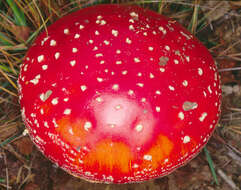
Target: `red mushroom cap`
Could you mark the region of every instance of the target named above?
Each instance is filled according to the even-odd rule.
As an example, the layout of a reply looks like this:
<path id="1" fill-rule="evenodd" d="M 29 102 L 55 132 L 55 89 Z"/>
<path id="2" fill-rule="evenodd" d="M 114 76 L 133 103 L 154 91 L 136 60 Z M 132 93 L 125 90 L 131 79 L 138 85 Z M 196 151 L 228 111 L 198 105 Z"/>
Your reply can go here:
<path id="1" fill-rule="evenodd" d="M 43 154 L 66 171 L 76 176 L 89 180 L 110 183 L 125 183 L 138 182 L 166 175 L 184 164 L 195 156 L 207 142 L 219 119 L 221 94 L 219 78 L 215 64 L 209 52 L 202 44 L 177 22 L 154 12 L 137 6 L 123 5 L 99 5 L 80 10 L 60 19 L 48 28 L 48 34 L 43 32 L 28 51 L 19 76 L 19 93 L 23 119 L 33 141 Z"/>

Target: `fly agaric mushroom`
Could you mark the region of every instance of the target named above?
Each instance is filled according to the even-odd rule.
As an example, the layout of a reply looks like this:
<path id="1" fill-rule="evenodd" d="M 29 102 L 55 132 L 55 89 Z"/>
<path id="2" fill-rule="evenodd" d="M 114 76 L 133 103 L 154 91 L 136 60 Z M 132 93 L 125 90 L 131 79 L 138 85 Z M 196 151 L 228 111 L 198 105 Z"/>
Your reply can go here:
<path id="1" fill-rule="evenodd" d="M 48 33 L 44 32 L 37 38 L 27 54 L 22 66 L 18 82 L 21 108 L 23 119 L 32 140 L 44 155 L 56 164 L 71 174 L 88 180 L 109 183 L 128 183 L 144 181 L 166 175 L 193 158 L 207 142 L 219 119 L 221 94 L 219 78 L 215 64 L 209 52 L 201 43 L 177 22 L 154 12 L 137 6 L 123 5 L 98 5 L 82 9 L 60 19 L 48 27 Z"/>

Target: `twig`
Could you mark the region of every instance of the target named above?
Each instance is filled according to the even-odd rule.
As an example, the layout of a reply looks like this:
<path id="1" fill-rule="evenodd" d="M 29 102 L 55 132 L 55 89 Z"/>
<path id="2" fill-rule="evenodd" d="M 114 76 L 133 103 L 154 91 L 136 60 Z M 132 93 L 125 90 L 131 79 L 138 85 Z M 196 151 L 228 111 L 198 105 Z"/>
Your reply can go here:
<path id="1" fill-rule="evenodd" d="M 9 190 L 9 176 L 7 162 L 6 154 L 4 153 L 4 149 L 3 152 L 3 157 L 5 166 L 6 176 L 6 190 Z"/>
<path id="2" fill-rule="evenodd" d="M 3 73 L 5 72 L 1 70 L 3 69 L 0 69 L 0 73 L 6 78 L 15 89 L 19 89 L 18 88 L 14 82 L 10 79 L 6 73 Z"/>
<path id="3" fill-rule="evenodd" d="M 228 154 L 227 152 L 228 156 L 230 156 L 240 167 L 241 165 L 241 153 L 235 148 L 230 145 L 227 144 L 226 146 L 228 150 Z"/>
<path id="4" fill-rule="evenodd" d="M 46 23 L 40 10 L 38 6 L 34 0 L 33 3 L 35 7 L 36 7 L 37 11 L 38 12 L 41 19 L 43 23 L 45 31 L 46 31 L 47 36 L 48 36 L 48 32 L 47 28 Z"/>
<path id="5" fill-rule="evenodd" d="M 8 186 L 4 184 L 0 183 L 0 187 L 1 186 L 5 188 L 12 189 L 12 187 L 10 186 Z"/>
<path id="6" fill-rule="evenodd" d="M 227 48 L 221 52 L 220 52 L 218 56 L 222 56 L 227 55 L 227 52 L 233 48 L 235 46 L 241 42 L 241 40 L 238 40 L 238 41 L 234 43 Z"/>
<path id="7" fill-rule="evenodd" d="M 220 176 L 231 188 L 231 189 L 235 190 L 239 190 L 237 186 L 235 184 L 232 179 L 227 176 L 221 169 L 218 169 L 217 172 Z"/>
<path id="8" fill-rule="evenodd" d="M 241 70 L 241 67 L 235 67 L 233 68 L 229 68 L 219 69 L 218 72 L 223 72 L 230 71 Z"/>
<path id="9" fill-rule="evenodd" d="M 24 165 L 28 165 L 28 161 L 18 153 L 15 151 L 13 147 L 9 144 L 8 144 L 4 147 L 3 148 L 7 150 L 14 155 L 15 155 L 16 158 L 21 161 Z"/>

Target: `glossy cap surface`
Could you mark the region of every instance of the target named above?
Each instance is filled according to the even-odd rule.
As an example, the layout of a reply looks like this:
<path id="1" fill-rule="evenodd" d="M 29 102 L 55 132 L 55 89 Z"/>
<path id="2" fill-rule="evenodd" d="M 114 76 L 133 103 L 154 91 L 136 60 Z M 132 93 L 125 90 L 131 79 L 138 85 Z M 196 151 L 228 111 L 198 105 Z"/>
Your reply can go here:
<path id="1" fill-rule="evenodd" d="M 19 77 L 19 93 L 23 119 L 33 141 L 43 154 L 66 171 L 76 176 L 89 180 L 110 183 L 129 183 L 147 180 L 168 174 L 194 157 L 207 142 L 217 123 L 220 111 L 221 90 L 217 69 L 209 52 L 202 44 L 178 23 L 154 12 L 137 6 L 111 5 L 99 5 L 80 10 L 60 19 L 48 28 L 48 35 L 44 32 L 37 38 L 27 54 Z"/>

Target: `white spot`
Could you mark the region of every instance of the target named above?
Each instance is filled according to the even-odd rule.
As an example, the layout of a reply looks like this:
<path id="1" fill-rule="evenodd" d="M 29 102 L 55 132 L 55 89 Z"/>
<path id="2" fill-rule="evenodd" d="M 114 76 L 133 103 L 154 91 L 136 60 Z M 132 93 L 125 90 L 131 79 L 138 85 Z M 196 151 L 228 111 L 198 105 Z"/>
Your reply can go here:
<path id="1" fill-rule="evenodd" d="M 122 64 L 122 61 L 116 61 L 117 66 L 118 65 Z"/>
<path id="2" fill-rule="evenodd" d="M 190 57 L 188 56 L 186 56 L 187 63 L 188 62 L 190 61 Z"/>
<path id="3" fill-rule="evenodd" d="M 155 93 L 159 95 L 161 94 L 161 93 L 158 89 Z"/>
<path id="4" fill-rule="evenodd" d="M 165 72 L 165 69 L 163 68 L 158 69 L 162 72 Z"/>
<path id="5" fill-rule="evenodd" d="M 55 53 L 55 58 L 56 60 L 60 57 L 60 53 L 58 52 Z"/>
<path id="6" fill-rule="evenodd" d="M 203 122 L 207 115 L 207 113 L 205 112 L 203 113 L 202 114 L 200 118 L 199 116 L 199 120 L 202 122 Z"/>
<path id="7" fill-rule="evenodd" d="M 93 49 L 93 51 L 99 50 L 98 49 L 98 47 L 96 45 Z"/>
<path id="8" fill-rule="evenodd" d="M 106 21 L 105 20 L 101 20 L 100 23 L 100 25 L 105 25 L 106 23 Z"/>
<path id="9" fill-rule="evenodd" d="M 151 72 L 149 76 L 152 80 L 154 77 L 155 77 Z"/>
<path id="10" fill-rule="evenodd" d="M 43 65 L 42 68 L 43 70 L 47 70 L 48 69 L 48 65 Z"/>
<path id="11" fill-rule="evenodd" d="M 141 101 L 142 103 L 146 102 L 146 98 L 142 98 Z"/>
<path id="12" fill-rule="evenodd" d="M 169 85 L 168 88 L 172 91 L 176 90 L 175 89 L 173 86 Z"/>
<path id="13" fill-rule="evenodd" d="M 44 59 L 44 55 L 40 55 L 40 57 L 39 55 L 37 59 L 39 63 L 43 61 Z"/>
<path id="14" fill-rule="evenodd" d="M 94 56 L 98 57 L 102 57 L 104 55 L 101 53 L 97 54 Z"/>
<path id="15" fill-rule="evenodd" d="M 99 82 L 103 82 L 103 78 L 97 77 L 97 81 Z"/>
<path id="16" fill-rule="evenodd" d="M 52 91 L 51 90 L 47 90 L 49 91 L 45 91 L 47 92 L 45 93 L 40 94 L 40 98 L 43 102 L 47 100 L 50 96 L 52 93 Z"/>
<path id="17" fill-rule="evenodd" d="M 198 68 L 198 73 L 200 76 L 203 75 L 203 70 L 200 68 Z"/>
<path id="18" fill-rule="evenodd" d="M 168 52 L 170 49 L 170 47 L 166 45 L 165 48 Z"/>
<path id="19" fill-rule="evenodd" d="M 50 42 L 50 46 L 56 46 L 56 41 L 55 40 L 51 40 Z"/>
<path id="20" fill-rule="evenodd" d="M 57 105 L 58 103 L 58 98 L 54 98 L 51 102 L 53 105 Z"/>
<path id="21" fill-rule="evenodd" d="M 160 107 L 158 106 L 156 106 L 156 112 L 160 112 Z"/>
<path id="22" fill-rule="evenodd" d="M 116 50 L 116 54 L 120 54 L 122 52 L 120 50 Z"/>
<path id="23" fill-rule="evenodd" d="M 142 124 L 138 124 L 135 128 L 135 129 L 137 132 L 141 132 L 143 129 L 143 125 Z"/>
<path id="24" fill-rule="evenodd" d="M 87 132 L 92 126 L 92 123 L 88 121 L 86 123 L 85 121 L 84 128 Z"/>
<path id="25" fill-rule="evenodd" d="M 74 134 L 72 128 L 71 128 L 67 131 L 72 135 Z"/>
<path id="26" fill-rule="evenodd" d="M 48 122 L 46 121 L 45 120 L 44 125 L 46 128 L 49 128 Z"/>
<path id="27" fill-rule="evenodd" d="M 74 38 L 77 39 L 81 36 L 79 34 L 75 34 Z"/>
<path id="28" fill-rule="evenodd" d="M 183 112 L 179 112 L 178 115 L 178 117 L 182 120 L 184 120 L 184 116 Z"/>
<path id="29" fill-rule="evenodd" d="M 45 42 L 49 39 L 49 35 L 48 37 L 45 37 L 41 42 L 41 46 L 43 46 Z"/>
<path id="30" fill-rule="evenodd" d="M 81 85 L 81 87 L 80 87 L 83 92 L 87 89 L 87 86 L 85 85 Z"/>
<path id="31" fill-rule="evenodd" d="M 167 163 L 169 160 L 167 157 L 164 161 L 164 163 Z"/>
<path id="32" fill-rule="evenodd" d="M 207 95 L 205 91 L 203 91 L 204 97 L 208 96 Z"/>
<path id="33" fill-rule="evenodd" d="M 73 48 L 72 51 L 74 53 L 75 53 L 79 50 L 77 48 Z"/>
<path id="34" fill-rule="evenodd" d="M 113 128 L 117 125 L 114 124 L 109 124 L 110 127 Z"/>
<path id="35" fill-rule="evenodd" d="M 164 29 L 161 25 L 158 29 L 164 33 L 162 34 L 166 34 L 167 33 L 165 29 Z"/>
<path id="36" fill-rule="evenodd" d="M 121 72 L 123 73 L 121 74 L 125 75 L 129 72 L 126 70 L 125 70 Z"/>
<path id="37" fill-rule="evenodd" d="M 138 58 L 134 58 L 134 62 L 137 63 L 141 62 L 140 61 L 140 59 Z"/>
<path id="38" fill-rule="evenodd" d="M 29 135 L 29 133 L 28 129 L 25 129 L 22 134 L 24 136 L 26 136 L 28 133 Z"/>
<path id="39" fill-rule="evenodd" d="M 81 30 L 85 27 L 82 25 L 80 25 L 79 28 Z"/>
<path id="40" fill-rule="evenodd" d="M 150 46 L 151 47 L 148 47 L 149 52 L 150 51 L 153 51 L 154 49 L 154 48 Z"/>
<path id="41" fill-rule="evenodd" d="M 143 74 L 139 72 L 137 75 L 137 76 L 141 77 L 142 75 Z"/>
<path id="42" fill-rule="evenodd" d="M 126 38 L 126 43 L 131 44 L 133 42 L 128 38 Z"/>
<path id="43" fill-rule="evenodd" d="M 183 139 L 183 143 L 185 144 L 189 142 L 190 142 L 190 137 L 189 136 L 185 136 Z"/>
<path id="44" fill-rule="evenodd" d="M 64 34 L 69 34 L 69 29 L 64 29 Z"/>
<path id="45" fill-rule="evenodd" d="M 96 100 L 96 101 L 100 103 L 104 101 L 103 100 L 101 97 L 97 97 Z"/>
<path id="46" fill-rule="evenodd" d="M 39 75 L 35 76 L 35 78 L 29 81 L 35 85 L 39 83 L 39 80 L 41 77 L 40 73 Z"/>
<path id="47" fill-rule="evenodd" d="M 136 13 L 135 12 L 131 12 L 130 15 L 132 17 L 137 17 L 137 19 L 139 15 Z"/>
<path id="48" fill-rule="evenodd" d="M 123 107 L 120 105 L 116 105 L 115 108 L 117 110 L 119 110 Z"/>
<path id="49" fill-rule="evenodd" d="M 133 25 L 129 25 L 129 30 L 134 30 L 134 26 Z"/>
<path id="50" fill-rule="evenodd" d="M 137 164 L 133 164 L 133 168 L 138 168 L 140 166 Z"/>
<path id="51" fill-rule="evenodd" d="M 180 34 L 187 38 L 187 40 L 191 39 L 191 37 L 183 32 L 184 31 L 180 31 Z"/>
<path id="52" fill-rule="evenodd" d="M 100 64 L 104 64 L 105 62 L 106 61 L 102 60 L 101 59 Z"/>
<path id="53" fill-rule="evenodd" d="M 141 101 L 142 103 L 146 102 L 146 98 L 142 98 Z"/>
<path id="54" fill-rule="evenodd" d="M 64 98 L 64 101 L 67 102 L 69 101 L 69 98 Z"/>
<path id="55" fill-rule="evenodd" d="M 150 155 L 144 155 L 143 159 L 149 161 L 153 160 L 152 159 L 152 156 Z"/>
<path id="56" fill-rule="evenodd" d="M 105 40 L 104 39 L 104 44 L 107 45 L 111 44 L 110 43 L 109 41 Z"/>
<path id="57" fill-rule="evenodd" d="M 118 35 L 118 31 L 113 29 L 112 30 L 112 36 L 113 34 L 116 38 Z"/>
<path id="58" fill-rule="evenodd" d="M 208 89 L 209 93 L 212 94 L 211 86 L 209 84 Z"/>
<path id="59" fill-rule="evenodd" d="M 119 85 L 118 84 L 114 84 L 112 87 L 112 89 L 116 91 L 119 90 Z"/>
<path id="60" fill-rule="evenodd" d="M 185 101 L 183 104 L 183 106 L 182 106 L 184 111 L 187 111 L 195 109 L 199 106 L 198 105 L 196 102 Z"/>
<path id="61" fill-rule="evenodd" d="M 101 15 L 98 15 L 97 18 L 99 20 L 103 18 Z"/>
<path id="62" fill-rule="evenodd" d="M 137 86 L 142 87 L 144 87 L 144 84 L 142 83 L 137 83 Z"/>
<path id="63" fill-rule="evenodd" d="M 189 81 L 185 80 L 182 82 L 183 86 L 187 87 L 188 86 L 188 82 Z"/>
<path id="64" fill-rule="evenodd" d="M 128 93 L 129 95 L 133 95 L 134 93 L 134 91 L 133 90 L 129 90 Z"/>
<path id="65" fill-rule="evenodd" d="M 129 19 L 130 24 L 131 23 L 134 23 L 134 20 L 133 19 Z"/>
<path id="66" fill-rule="evenodd" d="M 179 61 L 176 59 L 174 59 L 174 63 L 177 64 L 179 64 Z"/>
<path id="67" fill-rule="evenodd" d="M 71 113 L 71 109 L 65 109 L 64 112 L 65 115 L 70 115 Z"/>
<path id="68" fill-rule="evenodd" d="M 27 71 L 28 65 L 25 65 L 24 67 L 24 71 Z"/>
<path id="69" fill-rule="evenodd" d="M 70 65 L 73 66 L 77 63 L 75 62 L 77 61 L 73 60 L 71 62 L 70 60 Z"/>
<path id="70" fill-rule="evenodd" d="M 89 43 L 92 44 L 93 44 L 94 41 L 93 40 L 89 40 Z"/>

